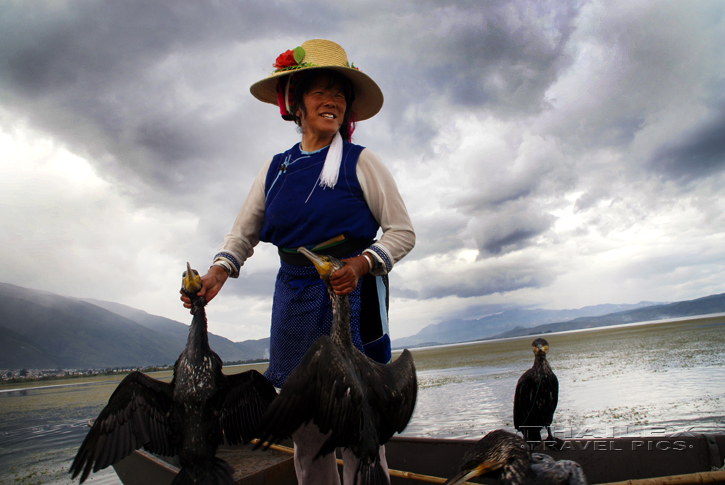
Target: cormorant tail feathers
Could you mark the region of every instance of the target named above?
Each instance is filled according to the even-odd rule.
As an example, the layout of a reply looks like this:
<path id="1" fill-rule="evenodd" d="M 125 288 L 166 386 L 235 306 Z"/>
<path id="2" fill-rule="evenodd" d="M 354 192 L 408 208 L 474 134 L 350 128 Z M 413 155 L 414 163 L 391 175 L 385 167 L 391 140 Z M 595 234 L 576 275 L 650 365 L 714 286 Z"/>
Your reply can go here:
<path id="1" fill-rule="evenodd" d="M 233 470 L 224 460 L 214 457 L 211 461 L 204 463 L 195 463 L 182 467 L 170 485 L 234 485 Z"/>
<path id="2" fill-rule="evenodd" d="M 390 485 L 389 477 L 378 460 L 371 464 L 367 464 L 362 460 L 358 460 L 358 463 L 353 485 L 363 484 L 361 485 Z"/>

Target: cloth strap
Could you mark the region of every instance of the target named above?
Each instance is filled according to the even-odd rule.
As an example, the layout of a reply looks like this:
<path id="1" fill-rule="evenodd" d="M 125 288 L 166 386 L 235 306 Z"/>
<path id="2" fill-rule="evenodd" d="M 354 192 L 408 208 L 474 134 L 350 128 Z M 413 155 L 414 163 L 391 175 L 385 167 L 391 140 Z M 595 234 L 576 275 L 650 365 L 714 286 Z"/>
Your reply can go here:
<path id="1" fill-rule="evenodd" d="M 344 259 L 355 253 L 367 248 L 374 243 L 374 240 L 362 239 L 348 239 L 339 244 L 319 250 L 319 253 L 332 256 L 338 259 Z M 295 266 L 313 266 L 313 263 L 307 257 L 300 253 L 295 252 L 291 252 L 278 247 L 278 252 L 281 261 L 287 264 Z"/>

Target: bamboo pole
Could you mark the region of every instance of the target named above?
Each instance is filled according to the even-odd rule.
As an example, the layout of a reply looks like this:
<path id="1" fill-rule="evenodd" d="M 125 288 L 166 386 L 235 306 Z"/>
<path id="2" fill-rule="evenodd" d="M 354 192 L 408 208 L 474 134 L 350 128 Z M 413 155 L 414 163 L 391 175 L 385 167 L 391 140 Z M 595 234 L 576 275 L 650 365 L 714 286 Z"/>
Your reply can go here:
<path id="1" fill-rule="evenodd" d="M 392 477 L 397 477 L 407 479 L 416 480 L 428 483 L 434 483 L 441 484 L 445 483 L 447 479 L 428 475 L 418 474 L 411 472 L 389 469 L 389 475 Z M 271 449 L 288 453 L 294 453 L 293 448 L 284 446 L 266 443 L 262 443 Z M 343 460 L 341 459 L 336 459 L 337 465 L 343 465 Z M 260 444 L 259 440 L 255 439 L 249 441 L 254 444 Z M 477 485 L 470 482 L 464 482 L 463 485 Z"/>
<path id="2" fill-rule="evenodd" d="M 678 475 L 626 481 L 606 483 L 598 485 L 683 485 L 709 483 L 720 482 L 725 481 L 725 470 L 715 470 L 717 471 L 699 472 L 690 474 Z"/>
<path id="3" fill-rule="evenodd" d="M 603 483 L 597 485 L 684 485 L 712 483 L 725 481 L 725 470 L 715 470 L 717 471 L 700 472 L 689 474 L 668 476 L 615 482 Z M 408 479 L 416 480 L 428 483 L 436 483 L 441 484 L 445 483 L 446 479 L 438 477 L 390 469 L 388 473 L 392 476 Z M 289 453 L 294 453 L 293 449 L 285 446 L 270 444 L 266 444 L 269 448 Z M 344 462 L 340 459 L 336 459 L 339 466 Z M 255 444 L 259 443 L 259 439 L 250 441 Z M 464 482 L 464 484 L 475 485 L 471 482 Z"/>

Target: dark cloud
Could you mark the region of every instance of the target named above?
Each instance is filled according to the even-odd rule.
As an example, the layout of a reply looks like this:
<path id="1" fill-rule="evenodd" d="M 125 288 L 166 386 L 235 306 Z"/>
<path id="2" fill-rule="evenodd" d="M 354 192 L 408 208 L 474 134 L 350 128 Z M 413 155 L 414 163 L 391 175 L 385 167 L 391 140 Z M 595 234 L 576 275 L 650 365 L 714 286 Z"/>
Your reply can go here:
<path id="1" fill-rule="evenodd" d="M 90 88 L 97 93 L 119 81 L 131 81 L 147 68 L 157 63 L 172 52 L 190 48 L 202 48 L 225 41 L 243 41 L 254 37 L 260 32 L 259 18 L 265 10 L 253 3 L 244 6 L 231 4 L 222 8 L 211 3 L 144 1 L 112 2 L 17 2 L 5 7 L 3 44 L 7 46 L 4 58 L 5 76 L 12 81 L 17 89 L 27 94 L 42 95 L 65 88 Z"/>
<path id="2" fill-rule="evenodd" d="M 488 217 L 482 218 L 475 231 L 475 235 L 481 258 L 492 256 L 497 256 L 521 249 L 534 244 L 536 238 L 550 229 L 555 221 L 554 216 L 541 211 L 534 210 L 517 214 L 505 213 L 492 214 Z"/>
<path id="3" fill-rule="evenodd" d="M 499 264 L 480 266 L 472 266 L 454 275 L 446 274 L 437 270 L 431 270 L 425 273 L 425 282 L 410 280 L 401 282 L 402 288 L 396 289 L 396 293 L 403 290 L 419 299 L 434 299 L 455 296 L 459 298 L 470 298 L 496 294 L 503 294 L 526 288 L 538 288 L 548 286 L 554 279 L 554 271 L 537 263 L 522 262 L 518 264 Z"/>
<path id="4" fill-rule="evenodd" d="M 264 142 L 266 133 L 282 130 L 271 115 L 252 125 L 248 114 L 261 112 L 259 105 L 248 93 L 248 84 L 267 73 L 273 58 L 250 47 L 234 52 L 234 46 L 273 45 L 279 36 L 300 37 L 354 38 L 356 34 L 341 33 L 358 28 L 341 6 L 316 2 L 215 4 L 190 2 L 135 1 L 14 3 L 6 7 L 0 31 L 0 88 L 15 113 L 26 117 L 33 126 L 57 136 L 75 152 L 90 158 L 107 177 L 131 180 L 123 171 L 131 171 L 142 185 L 137 191 L 150 199 L 171 197 L 192 179 L 198 187 L 213 180 L 241 147 L 249 151 L 250 165 L 257 167 L 267 156 L 285 147 Z M 480 105 L 509 109 L 539 109 L 543 91 L 556 77 L 556 71 L 568 62 L 563 52 L 576 11 L 567 4 L 536 9 L 526 2 L 459 2 L 416 14 L 415 21 L 401 27 L 394 17 L 375 16 L 375 23 L 388 26 L 386 38 L 369 39 L 370 45 L 347 45 L 352 60 L 359 59 L 386 91 L 386 124 L 396 136 L 389 143 L 381 136 L 381 145 L 403 153 L 422 151 L 437 132 L 436 120 L 418 111 L 421 99 L 443 95 L 466 109 Z M 402 16 L 421 9 L 400 5 L 391 12 Z M 230 92 L 228 80 L 237 71 L 240 83 Z M 194 107 L 183 99 L 189 95 L 208 99 L 194 100 Z M 399 43 L 390 41 L 397 35 L 407 36 Z M 373 10 L 360 12 L 362 22 Z M 226 113 L 216 113 L 226 104 Z"/>
<path id="5" fill-rule="evenodd" d="M 412 252 L 406 257 L 405 261 L 412 261 L 425 258 L 432 255 L 448 253 L 452 251 L 463 249 L 465 246 L 463 241 L 460 237 L 461 232 L 466 228 L 467 219 L 462 217 L 452 217 L 451 214 L 446 214 L 438 212 L 422 215 L 413 219 L 412 222 L 416 231 L 416 244 Z"/>
<path id="6" fill-rule="evenodd" d="M 512 180 L 506 180 L 503 178 L 494 177 L 481 187 L 480 191 L 473 194 L 462 197 L 456 202 L 455 207 L 462 209 L 465 213 L 472 214 L 483 213 L 500 208 L 500 207 L 525 200 L 534 195 L 537 190 L 544 179 L 539 177 L 532 176 L 532 172 L 536 172 L 533 166 L 531 169 L 517 176 Z"/>
<path id="7" fill-rule="evenodd" d="M 309 2 L 300 2 L 278 9 L 269 3 L 243 2 L 223 5 L 204 2 L 108 1 L 104 2 L 60 2 L 14 3 L 5 6 L 0 28 L 0 91 L 15 115 L 27 119 L 33 127 L 51 134 L 75 152 L 90 159 L 109 181 L 123 179 L 126 184 L 136 183 L 137 202 L 173 198 L 165 203 L 177 204 L 173 196 L 182 189 L 194 190 L 217 178 L 245 147 L 253 172 L 272 152 L 261 133 L 270 117 L 249 124 L 249 113 L 259 111 L 259 103 L 249 95 L 248 86 L 270 70 L 273 56 L 263 63 L 258 50 L 244 44 L 291 33 L 287 26 L 312 29 L 322 21 L 318 17 L 302 15 Z"/>
<path id="8" fill-rule="evenodd" d="M 557 78 L 559 71 L 571 62 L 564 50 L 573 29 L 573 22 L 577 12 L 571 5 L 548 3 L 544 6 L 523 2 L 475 2 L 452 7 L 459 10 L 457 14 L 446 9 L 440 18 L 443 23 L 447 14 L 458 18 L 469 18 L 436 39 L 432 62 L 425 62 L 427 52 L 423 51 L 423 61 L 417 67 L 422 71 L 421 80 L 429 82 L 435 89 L 441 89 L 455 105 L 473 109 L 484 107 L 502 113 L 537 112 L 545 107 L 543 93 Z"/>
<path id="9" fill-rule="evenodd" d="M 98 273 L 90 290 L 98 292 L 109 274 L 97 261 L 135 262 L 141 273 L 186 260 L 203 271 L 232 223 L 263 161 L 300 140 L 294 126 L 281 120 L 275 106 L 263 106 L 250 95 L 248 86 L 268 73 L 277 54 L 310 38 L 328 38 L 342 45 L 355 65 L 373 77 L 386 95 L 382 113 L 359 126 L 354 140 L 376 152 L 395 174 L 417 231 L 417 246 L 390 276 L 395 297 L 436 299 L 448 296 L 468 299 L 458 308 L 484 300 L 541 298 L 536 291 L 510 292 L 547 287 L 562 272 L 570 285 L 581 261 L 592 261 L 622 244 L 645 247 L 653 230 L 658 246 L 685 238 L 714 241 L 720 233 L 725 119 L 722 108 L 720 60 L 722 6 L 665 4 L 624 6 L 596 2 L 499 0 L 333 2 L 324 0 L 291 2 L 103 1 L 42 1 L 5 3 L 0 21 L 0 133 L 29 148 L 37 140 L 48 142 L 43 155 L 17 157 L 48 170 L 41 158 L 70 153 L 93 165 L 93 172 L 78 184 L 72 169 L 59 162 L 46 182 L 64 196 L 79 196 L 71 205 L 60 198 L 46 204 L 69 214 L 67 220 L 31 201 L 14 219 L 9 268 L 42 268 L 75 254 Z M 269 298 L 273 289 L 277 255 L 264 243 L 225 293 Z M 693 262 L 667 263 L 682 247 L 673 247 L 633 268 L 644 274 L 647 266 L 687 268 Z M 97 175 L 104 179 L 110 200 L 83 186 Z M 39 184 L 21 170 L 14 177 L 32 192 Z M 692 221 L 689 236 L 669 219 Z M 58 255 L 45 245 L 54 238 L 63 240 Z M 45 259 L 22 259 L 30 246 Z M 114 210 L 91 212 L 93 204 L 107 204 Z M 700 113 L 721 106 L 717 115 L 704 119 Z M 565 261 L 554 271 L 540 261 Z M 679 192 L 670 181 L 690 184 Z M 692 118 L 704 120 L 688 132 Z"/>
<path id="10" fill-rule="evenodd" d="M 655 152 L 649 164 L 652 169 L 666 177 L 687 183 L 694 180 L 709 176 L 725 169 L 725 106 L 721 106 L 719 113 L 693 130 L 683 135 L 679 139 Z"/>

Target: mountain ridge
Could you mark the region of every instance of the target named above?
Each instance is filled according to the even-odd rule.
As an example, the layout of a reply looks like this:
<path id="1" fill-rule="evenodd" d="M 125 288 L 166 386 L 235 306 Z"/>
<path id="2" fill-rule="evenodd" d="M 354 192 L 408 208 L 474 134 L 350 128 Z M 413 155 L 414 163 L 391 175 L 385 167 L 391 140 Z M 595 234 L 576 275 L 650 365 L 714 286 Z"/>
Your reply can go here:
<path id="1" fill-rule="evenodd" d="M 565 322 L 560 322 L 535 326 L 528 329 L 516 329 L 493 336 L 492 338 L 503 338 L 590 328 L 596 328 L 617 325 L 662 320 L 675 318 L 725 313 L 725 293 L 705 296 L 696 299 L 657 305 L 635 309 L 594 317 L 584 317 Z"/>
<path id="2" fill-rule="evenodd" d="M 393 340 L 393 347 L 398 348 L 406 346 L 416 346 L 433 343 L 443 344 L 483 339 L 492 337 L 498 334 L 513 330 L 518 327 L 527 328 L 537 325 L 573 320 L 582 317 L 599 316 L 615 312 L 663 304 L 654 302 L 640 302 L 636 304 L 603 304 L 583 307 L 579 309 L 547 310 L 543 309 L 530 309 L 518 308 L 504 311 L 471 320 L 456 319 L 448 320 L 427 326 L 415 335 Z"/>
<path id="3" fill-rule="evenodd" d="M 64 297 L 49 292 L 24 288 L 6 283 L 0 283 L 0 293 L 4 303 L 0 308 L 0 369 L 34 368 L 39 369 L 77 369 L 125 367 L 172 364 L 185 346 L 189 328 L 186 324 L 117 303 L 99 300 Z M 472 320 L 449 320 L 428 326 L 414 336 L 393 340 L 393 348 L 434 345 L 562 331 L 725 312 L 725 293 L 672 303 L 641 302 L 633 305 L 599 305 L 571 310 L 514 309 Z M 220 336 L 209 334 L 210 346 L 227 362 L 269 358 L 269 338 L 234 342 Z"/>
<path id="4" fill-rule="evenodd" d="M 0 311 L 0 368 L 7 369 L 29 368 L 60 369 L 105 368 L 173 364 L 185 345 L 190 326 L 115 303 L 96 301 L 96 304 L 84 300 L 57 295 L 49 292 L 29 289 L 6 283 L 0 283 L 0 295 L 4 299 Z M 265 339 L 236 343 L 210 333 L 211 345 L 224 361 L 241 361 L 264 357 Z M 111 311 L 101 305 L 116 308 Z"/>
<path id="5" fill-rule="evenodd" d="M 648 304 L 651 302 L 640 302 L 642 307 L 601 315 L 579 317 L 564 321 L 525 326 L 509 323 L 514 327 L 501 332 L 497 332 L 475 338 L 465 339 L 458 339 L 449 333 L 435 333 L 430 331 L 419 338 L 422 342 L 410 344 L 410 347 L 430 346 L 445 344 L 533 335 L 590 328 L 596 328 L 617 325 L 684 317 L 725 313 L 725 293 L 672 303 Z M 400 343 L 401 339 L 393 340 L 393 348 L 401 348 Z M 437 335 L 445 338 L 436 339 Z"/>

